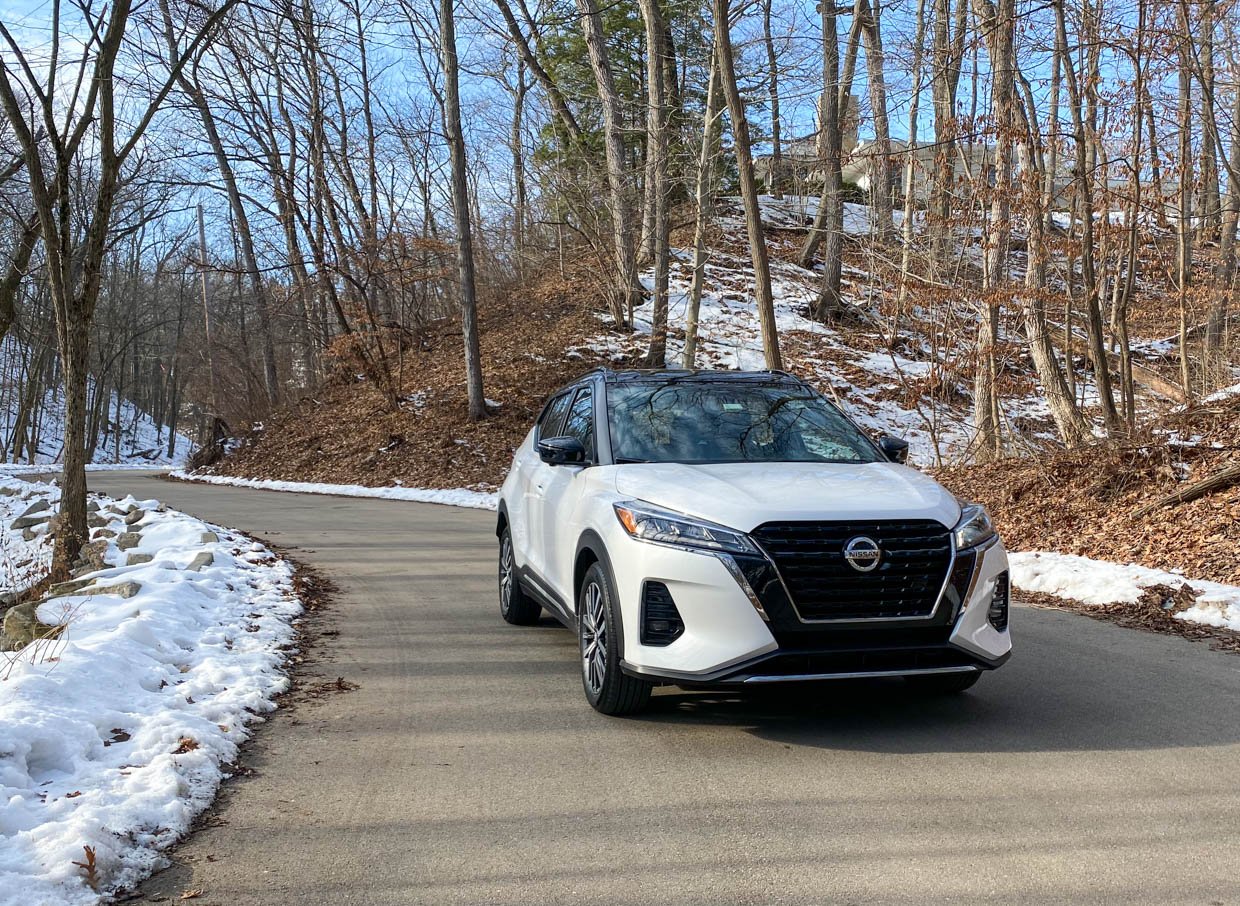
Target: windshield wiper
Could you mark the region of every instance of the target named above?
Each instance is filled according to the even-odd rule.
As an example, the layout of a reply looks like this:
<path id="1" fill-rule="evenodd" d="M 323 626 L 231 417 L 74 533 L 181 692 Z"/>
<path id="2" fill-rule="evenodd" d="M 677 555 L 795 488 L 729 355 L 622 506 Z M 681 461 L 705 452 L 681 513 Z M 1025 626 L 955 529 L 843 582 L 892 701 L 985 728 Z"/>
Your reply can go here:
<path id="1" fill-rule="evenodd" d="M 618 457 L 613 461 L 617 464 L 639 464 L 652 462 L 650 460 L 637 458 Z"/>

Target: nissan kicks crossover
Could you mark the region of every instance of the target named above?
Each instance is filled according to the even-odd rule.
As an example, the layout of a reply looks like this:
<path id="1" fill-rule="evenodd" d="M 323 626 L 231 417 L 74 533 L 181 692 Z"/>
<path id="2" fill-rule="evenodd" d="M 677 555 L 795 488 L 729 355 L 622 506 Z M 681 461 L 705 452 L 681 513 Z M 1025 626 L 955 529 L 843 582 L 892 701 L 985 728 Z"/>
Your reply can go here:
<path id="1" fill-rule="evenodd" d="M 906 466 L 908 444 L 888 435 L 873 441 L 842 412 L 800 380 L 781 372 L 597 371 L 555 393 L 516 453 L 498 504 L 500 612 L 509 624 L 533 624 L 545 609 L 578 635 L 583 687 L 591 706 L 608 715 L 630 714 L 645 707 L 654 685 L 740 687 L 846 678 L 897 677 L 928 693 L 962 692 L 1010 656 L 1008 558 L 984 507 L 961 502 L 932 479 Z"/>

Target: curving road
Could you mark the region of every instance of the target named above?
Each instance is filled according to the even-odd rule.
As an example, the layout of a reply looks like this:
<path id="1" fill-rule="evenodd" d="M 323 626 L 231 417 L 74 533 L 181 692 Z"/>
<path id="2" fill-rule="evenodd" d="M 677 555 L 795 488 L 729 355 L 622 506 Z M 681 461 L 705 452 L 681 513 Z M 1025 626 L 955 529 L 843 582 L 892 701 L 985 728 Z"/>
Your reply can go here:
<path id="1" fill-rule="evenodd" d="M 1127 630 L 1061 612 L 1019 608 L 1012 614 L 1018 649 L 1010 664 L 955 701 L 908 700 L 898 683 L 746 697 L 660 690 L 648 715 L 636 720 L 607 719 L 588 709 L 580 690 L 572 636 L 551 622 L 525 630 L 501 623 L 494 598 L 493 514 L 438 506 L 169 483 L 141 474 L 92 473 L 93 489 L 151 498 L 291 548 L 338 583 L 333 635 L 310 670 L 361 686 L 277 713 L 244 759 L 254 773 L 229 783 L 214 816 L 174 853 L 175 865 L 147 883 L 139 900 L 160 903 L 200 888 L 202 904 L 316 904 L 1077 903 L 1240 904 L 1240 657 L 1183 640 Z"/>

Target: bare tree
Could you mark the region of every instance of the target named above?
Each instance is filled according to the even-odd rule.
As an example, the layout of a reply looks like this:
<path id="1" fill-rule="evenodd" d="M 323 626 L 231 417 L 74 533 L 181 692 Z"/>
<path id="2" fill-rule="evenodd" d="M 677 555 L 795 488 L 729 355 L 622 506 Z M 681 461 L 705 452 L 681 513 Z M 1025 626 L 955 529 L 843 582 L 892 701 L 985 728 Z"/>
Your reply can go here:
<path id="1" fill-rule="evenodd" d="M 754 174 L 748 124 L 744 103 L 737 83 L 731 39 L 729 0 L 713 0 L 715 45 L 721 81 L 731 120 L 744 214 L 755 282 L 755 297 L 761 328 L 766 365 L 770 369 L 782 369 L 782 364 L 777 325 L 775 321 L 768 255 L 762 221 L 758 190 Z"/>
<path id="2" fill-rule="evenodd" d="M 129 122 L 119 121 L 114 78 L 117 60 L 131 27 L 132 0 L 117 0 L 110 6 L 94 7 L 87 1 L 78 8 L 90 37 L 84 42 L 66 40 L 69 26 L 62 18 L 57 4 L 50 32 L 49 64 L 42 74 L 6 25 L 0 21 L 0 35 L 9 50 L 0 64 L 0 104 L 24 156 L 32 203 L 38 216 L 65 387 L 64 456 L 60 520 L 53 556 L 53 574 L 67 575 L 86 537 L 86 413 L 90 330 L 100 290 L 103 260 L 109 248 L 111 223 L 122 171 L 188 62 L 198 54 L 237 0 L 226 0 L 204 16 L 185 16 L 182 38 L 183 55 L 164 72 L 154 76 L 153 89 Z M 74 208 L 72 174 L 89 157 L 95 172 L 94 186 L 83 212 Z M 58 84 L 62 65 L 68 65 L 72 80 L 68 85 Z"/>
<path id="3" fill-rule="evenodd" d="M 484 418 L 487 413 L 484 393 L 477 319 L 477 303 L 475 283 L 475 268 L 467 182 L 468 177 L 465 142 L 461 126 L 459 75 L 460 70 L 456 44 L 454 0 L 439 0 L 440 46 L 444 83 L 443 117 L 446 136 L 451 154 L 451 170 L 452 205 L 455 218 L 457 254 L 459 277 L 458 296 L 461 315 L 469 417 L 473 420 Z"/>

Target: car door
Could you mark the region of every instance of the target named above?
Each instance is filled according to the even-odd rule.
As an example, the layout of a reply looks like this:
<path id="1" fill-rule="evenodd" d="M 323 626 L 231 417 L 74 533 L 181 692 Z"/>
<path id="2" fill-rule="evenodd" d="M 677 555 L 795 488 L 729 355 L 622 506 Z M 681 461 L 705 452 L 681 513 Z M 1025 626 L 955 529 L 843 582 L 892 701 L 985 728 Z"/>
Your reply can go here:
<path id="1" fill-rule="evenodd" d="M 592 384 L 578 389 L 560 430 L 561 435 L 577 438 L 585 448 L 587 466 L 567 465 L 549 467 L 541 491 L 541 550 L 545 559 L 543 576 L 557 594 L 570 608 L 574 608 L 576 590 L 572 588 L 572 567 L 577 531 L 572 522 L 574 513 L 583 492 L 585 481 L 581 474 L 588 465 L 597 462 L 597 451 L 594 408 L 595 394 Z"/>
<path id="2" fill-rule="evenodd" d="M 566 413 L 573 399 L 573 391 L 566 391 L 557 395 L 547 404 L 535 425 L 530 446 L 520 454 L 518 485 L 521 513 L 509 515 L 516 527 L 514 545 L 519 563 L 529 567 L 541 578 L 545 573 L 545 561 L 541 552 L 542 540 L 539 525 L 538 510 L 541 504 L 541 495 L 552 467 L 542 461 L 536 448 L 540 437 L 558 437 Z"/>

